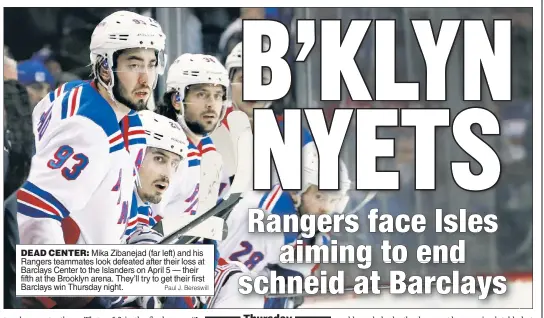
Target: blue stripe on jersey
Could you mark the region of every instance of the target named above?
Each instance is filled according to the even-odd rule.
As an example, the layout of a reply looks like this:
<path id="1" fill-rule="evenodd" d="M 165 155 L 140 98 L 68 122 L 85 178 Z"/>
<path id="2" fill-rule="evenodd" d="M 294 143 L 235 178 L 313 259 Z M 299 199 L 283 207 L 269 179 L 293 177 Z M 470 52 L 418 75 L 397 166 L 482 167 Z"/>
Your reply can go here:
<path id="1" fill-rule="evenodd" d="M 219 192 L 220 197 L 222 193 L 225 188 L 227 187 L 228 183 L 222 182 L 220 183 Z"/>
<path id="2" fill-rule="evenodd" d="M 263 195 L 258 205 L 259 208 L 262 208 L 264 203 L 264 202 L 267 198 L 270 193 L 271 192 L 267 192 L 267 194 Z"/>
<path id="3" fill-rule="evenodd" d="M 277 195 L 282 193 L 282 190 L 279 184 L 275 184 L 270 191 L 266 191 L 263 195 L 257 207 L 264 210 L 268 210 L 265 204 L 268 205 L 269 203 L 264 202 L 268 200 L 273 201 L 274 199 L 274 192 Z M 274 206 L 270 206 L 269 209 L 272 210 Z"/>
<path id="4" fill-rule="evenodd" d="M 299 233 L 293 232 L 283 232 L 284 236 L 284 245 L 287 245 L 295 243 L 299 235 Z"/>
<path id="5" fill-rule="evenodd" d="M 303 147 L 309 143 L 314 141 L 311 133 L 307 128 L 303 127 L 302 128 L 302 147 Z M 284 121 L 282 120 L 278 120 L 278 126 L 281 132 L 283 132 L 284 128 Z"/>
<path id="6" fill-rule="evenodd" d="M 291 198 L 289 193 L 287 192 L 282 192 L 279 198 L 273 206 L 271 206 L 267 209 L 270 213 L 280 215 L 287 215 L 296 214 L 297 210 L 292 199 Z"/>
<path id="7" fill-rule="evenodd" d="M 146 139 L 144 138 L 137 138 L 129 140 L 129 145 L 142 144 L 146 144 Z"/>
<path id="8" fill-rule="evenodd" d="M 290 196 L 289 192 L 282 192 L 280 197 L 274 205 L 274 206 L 269 209 L 272 214 L 283 215 L 297 215 L 297 210 L 293 201 Z M 284 236 L 284 245 L 290 244 L 295 242 L 299 234 L 298 232 L 283 232 Z"/>
<path id="9" fill-rule="evenodd" d="M 188 166 L 191 167 L 200 166 L 200 159 L 191 159 L 190 161 L 189 159 Z"/>
<path id="10" fill-rule="evenodd" d="M 18 200 L 17 207 L 18 213 L 20 213 L 29 217 L 34 218 L 50 218 L 58 221 L 62 221 L 63 220 L 59 217 L 55 215 L 51 215 L 46 213 L 31 206 L 26 203 L 19 201 Z"/>
<path id="11" fill-rule="evenodd" d="M 68 115 L 68 111 L 69 93 L 65 94 L 67 95 L 64 95 L 61 105 L 61 119 L 66 119 Z"/>
<path id="12" fill-rule="evenodd" d="M 140 117 L 139 117 L 137 112 L 133 110 L 131 110 L 127 116 L 128 116 L 129 122 L 129 127 L 138 127 L 142 126 L 142 123 Z"/>
<path id="13" fill-rule="evenodd" d="M 200 142 L 200 145 L 206 145 L 213 144 L 213 143 L 210 137 L 208 136 L 206 136 L 202 138 Z"/>
<path id="14" fill-rule="evenodd" d="M 98 93 L 96 89 L 91 86 L 89 82 L 81 85 L 81 92 L 80 105 L 78 109 L 77 114 L 81 116 L 86 117 L 102 128 L 105 133 L 108 137 L 119 131 L 120 127 L 115 113 L 107 101 Z"/>
<path id="15" fill-rule="evenodd" d="M 30 181 L 26 181 L 21 188 L 25 190 L 35 197 L 30 200 L 21 199 L 18 195 L 18 212 L 19 212 L 30 217 L 39 218 L 52 218 L 59 221 L 69 216 L 69 212 L 53 195 L 37 186 Z M 60 216 L 49 214 L 42 211 L 41 209 L 46 210 L 50 210 L 50 205 L 60 212 Z"/>
<path id="16" fill-rule="evenodd" d="M 50 103 L 52 103 L 55 99 L 55 92 L 54 90 L 52 91 L 48 94 Z"/>
<path id="17" fill-rule="evenodd" d="M 111 153 L 124 149 L 124 143 L 119 143 L 114 146 L 110 147 L 109 152 L 110 153 Z"/>
<path id="18" fill-rule="evenodd" d="M 271 191 L 264 194 L 259 203 L 259 208 L 267 211 L 272 214 L 283 215 L 290 215 L 297 214 L 297 210 L 293 201 L 289 193 L 280 190 L 278 199 L 274 198 L 270 198 L 274 195 L 273 193 L 277 189 L 276 185 Z M 290 244 L 296 241 L 299 233 L 295 232 L 284 232 L 284 245 Z M 269 206 L 267 210 L 265 206 L 264 206 L 267 199 L 271 200 L 276 201 L 273 205 Z"/>
<path id="19" fill-rule="evenodd" d="M 149 221 L 149 225 L 152 229 L 156 224 L 157 223 L 154 218 L 150 218 Z"/>
<path id="20" fill-rule="evenodd" d="M 322 241 L 322 245 L 329 246 L 330 244 L 330 239 L 328 235 L 323 235 L 322 237 L 323 243 Z"/>
<path id="21" fill-rule="evenodd" d="M 151 213 L 151 207 L 146 204 L 138 206 L 137 194 L 136 189 L 133 193 L 130 214 L 128 224 L 134 220 L 138 219 L 139 217 L 146 221 L 143 222 L 139 221 L 131 226 L 127 226 L 125 233 L 126 236 L 130 236 L 137 229 L 138 225 L 142 225 L 147 226 L 147 225 L 154 226 L 150 225 Z"/>
<path id="22" fill-rule="evenodd" d="M 68 82 L 64 84 L 64 89 L 60 92 L 60 96 L 61 95 L 65 92 L 69 91 L 74 88 L 82 84 L 87 83 L 87 81 L 81 80 L 76 80 L 74 81 Z M 54 91 L 49 92 L 48 96 L 51 103 L 52 102 L 56 99 L 55 93 L 56 89 L 52 90 Z M 62 85 L 58 86 L 61 87 Z"/>

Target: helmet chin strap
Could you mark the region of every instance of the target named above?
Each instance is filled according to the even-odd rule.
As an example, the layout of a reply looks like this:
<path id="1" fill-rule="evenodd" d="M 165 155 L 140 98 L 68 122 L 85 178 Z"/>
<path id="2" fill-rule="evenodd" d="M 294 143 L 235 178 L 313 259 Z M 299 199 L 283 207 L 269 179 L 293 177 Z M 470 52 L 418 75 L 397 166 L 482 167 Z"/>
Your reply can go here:
<path id="1" fill-rule="evenodd" d="M 177 115 L 177 121 L 182 127 L 185 130 L 191 131 L 186 123 L 184 115 L 185 114 L 179 113 Z"/>
<path id="2" fill-rule="evenodd" d="M 109 83 L 105 83 L 100 76 L 97 76 L 97 79 L 100 85 L 101 85 L 105 88 L 115 107 L 120 108 L 119 103 L 115 97 L 113 91 L 113 87 L 115 84 L 113 70 L 109 69 L 108 71 L 110 74 L 110 79 L 111 79 Z M 139 170 L 136 166 L 136 164 L 134 161 L 133 167 L 135 175 L 135 181 L 136 185 L 138 188 L 142 188 L 142 185 L 141 180 L 139 174 Z"/>
<path id="3" fill-rule="evenodd" d="M 113 71 L 109 66 L 108 68 L 108 72 L 110 76 L 110 80 L 109 83 L 107 83 L 103 81 L 101 76 L 97 75 L 96 77 L 100 85 L 102 85 L 106 90 L 110 98 L 113 102 L 113 106 L 119 109 L 121 108 L 119 104 L 119 103 L 115 97 L 113 92 L 113 88 L 115 84 L 115 79 Z M 102 61 L 99 63 L 104 63 L 105 60 L 107 66 L 110 62 L 111 63 L 108 58 L 107 58 Z"/>

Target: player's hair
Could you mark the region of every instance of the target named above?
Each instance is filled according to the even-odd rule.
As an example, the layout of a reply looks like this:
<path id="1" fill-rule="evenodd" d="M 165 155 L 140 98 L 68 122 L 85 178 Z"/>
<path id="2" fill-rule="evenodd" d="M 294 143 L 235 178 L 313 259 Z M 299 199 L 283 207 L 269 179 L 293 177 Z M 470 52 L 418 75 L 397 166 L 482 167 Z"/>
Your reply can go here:
<path id="1" fill-rule="evenodd" d="M 166 117 L 177 122 L 178 121 L 178 117 L 179 111 L 177 111 L 174 107 L 172 103 L 172 96 L 178 92 L 176 91 L 170 91 L 163 94 L 162 100 L 156 108 L 156 113 L 159 113 L 158 114 Z M 185 95 L 186 97 L 191 87 L 191 85 L 185 87 L 184 97 Z"/>
<path id="2" fill-rule="evenodd" d="M 158 114 L 166 117 L 177 122 L 177 117 L 178 113 L 172 104 L 172 96 L 176 93 L 178 92 L 175 91 L 171 91 L 163 94 L 163 96 L 162 100 L 156 108 L 156 113 L 159 113 Z"/>

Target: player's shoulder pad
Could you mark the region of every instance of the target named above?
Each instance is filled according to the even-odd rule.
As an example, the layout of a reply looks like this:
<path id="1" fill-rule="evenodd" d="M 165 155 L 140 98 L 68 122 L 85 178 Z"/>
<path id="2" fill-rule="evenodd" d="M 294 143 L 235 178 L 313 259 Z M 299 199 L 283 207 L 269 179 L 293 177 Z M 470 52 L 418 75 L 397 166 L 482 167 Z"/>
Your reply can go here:
<path id="1" fill-rule="evenodd" d="M 90 120 L 84 117 L 74 116 L 75 117 L 68 120 L 62 120 L 55 126 L 53 131 L 44 138 L 44 144 L 47 144 L 51 142 L 59 143 L 63 143 L 75 146 L 86 148 L 103 147 L 107 153 L 109 147 L 108 140 L 104 138 L 102 129 Z"/>
<path id="2" fill-rule="evenodd" d="M 278 184 L 273 187 L 271 191 L 266 192 L 262 194 L 259 203 L 259 208 L 263 210 L 273 214 L 284 215 L 288 215 L 296 213 L 296 208 L 294 203 L 289 193 L 283 191 L 280 184 Z"/>
<path id="3" fill-rule="evenodd" d="M 92 83 L 86 82 L 76 86 L 66 92 L 62 98 L 61 105 L 61 119 L 66 119 L 72 117 L 83 117 L 89 120 L 102 130 L 107 137 L 108 142 L 110 145 L 110 153 L 124 148 L 119 123 L 116 115 L 114 111 L 107 101 L 102 97 Z M 128 115 L 129 144 L 133 144 L 140 143 L 145 144 L 145 131 L 143 130 L 141 120 L 135 111 L 131 111 Z"/>
<path id="4" fill-rule="evenodd" d="M 66 92 L 67 92 L 78 86 L 83 84 L 88 83 L 88 81 L 80 80 L 77 80 L 73 81 L 67 82 L 61 85 L 47 95 L 50 102 L 52 102 Z"/>
<path id="5" fill-rule="evenodd" d="M 313 137 L 310 131 L 306 127 L 302 127 L 302 146 L 304 146 L 311 142 L 314 142 Z M 279 129 L 283 132 L 284 128 L 284 123 L 283 116 L 277 116 L 276 118 L 277 120 Z"/>

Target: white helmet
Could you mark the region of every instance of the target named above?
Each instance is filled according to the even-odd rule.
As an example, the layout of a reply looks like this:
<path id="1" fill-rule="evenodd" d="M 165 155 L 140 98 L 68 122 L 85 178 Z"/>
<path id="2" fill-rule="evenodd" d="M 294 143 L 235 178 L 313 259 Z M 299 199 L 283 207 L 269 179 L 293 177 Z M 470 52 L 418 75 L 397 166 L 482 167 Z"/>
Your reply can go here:
<path id="1" fill-rule="evenodd" d="M 209 55 L 185 53 L 177 58 L 168 69 L 166 83 L 166 91 L 171 92 L 175 91 L 179 94 L 179 98 L 182 103 L 180 114 L 177 116 L 181 124 L 186 126 L 184 116 L 184 107 L 183 102 L 186 91 L 191 85 L 202 84 L 211 84 L 223 86 L 226 94 L 218 121 L 214 129 L 218 127 L 224 116 L 227 106 L 229 106 L 229 80 L 227 71 L 223 65 L 213 56 Z"/>
<path id="2" fill-rule="evenodd" d="M 225 66 L 230 77 L 231 79 L 235 68 L 242 68 L 243 53 L 243 49 L 242 42 L 240 42 L 233 48 L 227 57 L 225 62 Z M 266 41 L 263 41 L 263 48 L 265 51 L 269 49 L 270 45 L 269 41 L 264 40 Z"/>
<path id="3" fill-rule="evenodd" d="M 178 123 L 164 116 L 155 113 L 149 110 L 143 110 L 138 112 L 144 130 L 146 134 L 146 142 L 147 146 L 165 150 L 181 156 L 181 160 L 186 160 L 188 153 L 188 139 Z"/>
<path id="4" fill-rule="evenodd" d="M 318 185 L 319 177 L 319 156 L 314 143 L 308 144 L 302 148 L 302 188 L 299 194 L 301 195 L 312 185 Z M 342 160 L 339 160 L 339 191 L 333 191 L 340 199 L 333 212 L 342 213 L 347 205 L 349 199 L 348 192 L 351 187 L 351 183 L 346 165 Z"/>
<path id="5" fill-rule="evenodd" d="M 113 56 L 116 51 L 134 48 L 142 48 L 153 49 L 157 51 L 157 76 L 163 74 L 165 69 L 166 63 L 165 44 L 166 38 L 159 23 L 153 19 L 130 11 L 118 11 L 103 19 L 96 27 L 93 32 L 90 45 L 90 59 L 93 66 L 98 62 L 106 61 L 108 66 L 112 67 L 114 64 Z M 113 87 L 113 80 L 108 86 Z M 155 78 L 155 86 L 157 81 Z"/>
<path id="6" fill-rule="evenodd" d="M 242 46 L 242 42 L 240 42 L 234 47 L 227 57 L 225 64 L 228 73 L 230 78 L 232 79 L 234 69 L 238 68 L 242 68 L 242 53 L 243 55 Z"/>
<path id="7" fill-rule="evenodd" d="M 227 57 L 225 64 L 230 80 L 232 80 L 234 73 L 237 68 L 242 68 L 243 53 L 243 49 L 242 42 L 240 42 L 233 48 Z M 263 47 L 266 51 L 270 46 L 268 41 L 263 41 Z M 269 108 L 272 104 L 272 102 L 268 101 L 265 104 L 264 108 Z"/>

